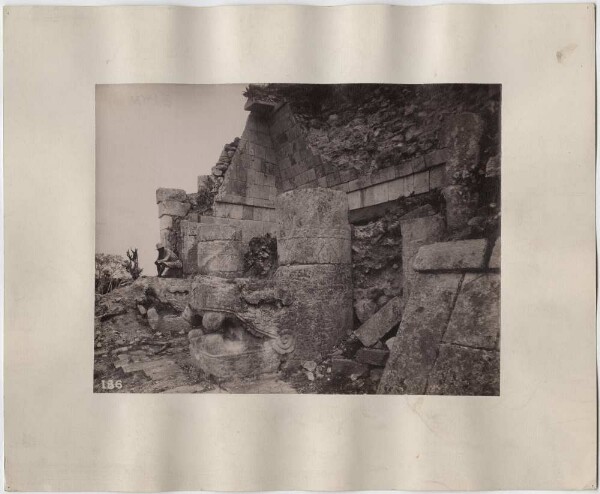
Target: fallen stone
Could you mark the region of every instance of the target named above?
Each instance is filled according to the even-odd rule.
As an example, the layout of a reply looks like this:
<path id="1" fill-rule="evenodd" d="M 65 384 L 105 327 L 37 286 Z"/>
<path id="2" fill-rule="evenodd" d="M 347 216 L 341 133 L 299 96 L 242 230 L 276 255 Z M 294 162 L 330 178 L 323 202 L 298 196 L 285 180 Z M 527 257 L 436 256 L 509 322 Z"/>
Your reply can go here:
<path id="1" fill-rule="evenodd" d="M 302 367 L 308 371 L 313 372 L 317 367 L 317 366 L 316 362 L 312 361 L 305 361 L 304 363 L 303 361 Z"/>
<path id="2" fill-rule="evenodd" d="M 332 359 L 332 374 L 349 378 L 353 376 L 357 377 L 361 377 L 365 375 L 369 372 L 369 368 L 367 365 L 348 359 Z"/>
<path id="3" fill-rule="evenodd" d="M 467 273 L 464 279 L 454 309 L 444 336 L 444 342 L 486 349 L 496 349 L 500 339 L 500 275 L 493 273 Z"/>
<path id="4" fill-rule="evenodd" d="M 495 243 L 489 262 L 489 269 L 500 269 L 501 265 L 501 240 L 502 239 L 498 238 Z"/>
<path id="5" fill-rule="evenodd" d="M 361 348 L 356 355 L 356 360 L 361 363 L 383 367 L 385 364 L 389 356 L 389 351 L 385 349 Z"/>
<path id="6" fill-rule="evenodd" d="M 355 314 L 361 323 L 364 323 L 378 311 L 378 306 L 373 300 L 367 299 L 360 299 L 355 302 L 354 305 Z"/>
<path id="7" fill-rule="evenodd" d="M 313 372 L 307 371 L 309 372 L 306 372 L 307 379 L 310 381 L 314 381 L 315 380 L 315 376 L 314 376 Z"/>
<path id="8" fill-rule="evenodd" d="M 399 296 L 390 301 L 365 323 L 358 328 L 354 333 L 364 346 L 368 347 L 372 346 L 391 329 L 396 324 L 402 319 L 402 300 Z"/>
<path id="9" fill-rule="evenodd" d="M 498 396 L 500 392 L 500 363 L 499 352 L 443 344 L 440 348 L 439 356 L 429 379 L 426 394 L 430 395 L 483 396 Z"/>
<path id="10" fill-rule="evenodd" d="M 166 188 L 159 188 L 156 192 L 156 202 L 159 203 L 167 201 L 187 202 L 187 194 L 184 190 L 180 189 Z"/>
<path id="11" fill-rule="evenodd" d="M 146 315 L 147 311 L 145 307 L 142 305 L 137 305 L 138 312 L 142 315 Z"/>
<path id="12" fill-rule="evenodd" d="M 447 273 L 449 274 L 419 274 L 408 302 L 393 346 L 378 389 L 378 394 L 424 394 L 427 380 L 438 354 L 438 349 L 448 321 L 460 282 L 462 274 Z"/>
<path id="13" fill-rule="evenodd" d="M 414 260 L 413 265 L 414 269 L 421 272 L 432 271 L 473 270 L 484 269 L 485 258 L 487 243 L 487 239 L 474 239 L 449 242 L 444 242 L 427 245 L 420 248 Z"/>

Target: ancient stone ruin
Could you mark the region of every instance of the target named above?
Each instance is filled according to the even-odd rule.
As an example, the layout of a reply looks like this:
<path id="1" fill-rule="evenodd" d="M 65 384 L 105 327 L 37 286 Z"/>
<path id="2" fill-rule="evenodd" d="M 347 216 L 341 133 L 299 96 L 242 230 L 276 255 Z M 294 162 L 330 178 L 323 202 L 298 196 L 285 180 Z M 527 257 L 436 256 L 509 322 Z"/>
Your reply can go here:
<path id="1" fill-rule="evenodd" d="M 246 92 L 248 117 L 242 136 L 226 145 L 210 176 L 199 176 L 197 192 L 163 188 L 156 191 L 161 242 L 178 254 L 184 267 L 182 279 L 141 278 L 145 292 L 139 303 L 141 316 L 165 335 L 172 331 L 188 333 L 191 360 L 198 369 L 222 383 L 243 379 L 286 381 L 288 392 L 368 392 L 403 394 L 499 395 L 500 273 L 500 87 L 492 85 L 447 85 L 425 86 L 370 85 L 319 86 L 315 85 L 251 85 Z"/>

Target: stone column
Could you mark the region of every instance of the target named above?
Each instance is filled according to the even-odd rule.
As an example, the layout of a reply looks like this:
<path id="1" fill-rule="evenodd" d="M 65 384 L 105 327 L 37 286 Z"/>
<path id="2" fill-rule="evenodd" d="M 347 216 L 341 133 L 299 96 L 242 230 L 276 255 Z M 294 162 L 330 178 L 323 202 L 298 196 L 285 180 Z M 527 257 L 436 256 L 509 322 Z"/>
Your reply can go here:
<path id="1" fill-rule="evenodd" d="M 181 189 L 173 189 L 161 188 L 156 190 L 156 201 L 158 205 L 160 224 L 160 240 L 167 248 L 174 249 L 173 241 L 174 235 L 173 236 L 174 219 L 176 223 L 178 219 L 185 217 L 190 209 L 191 205 L 188 200 L 186 192 Z"/>
<path id="2" fill-rule="evenodd" d="M 276 212 L 278 220 L 278 249 L 279 267 L 275 275 L 277 285 L 291 293 L 293 303 L 287 308 L 281 326 L 282 331 L 287 332 L 296 338 L 295 358 L 317 360 L 324 356 L 352 330 L 353 314 L 352 303 L 351 240 L 346 193 L 329 189 L 297 189 L 280 195 L 276 202 Z"/>
<path id="3" fill-rule="evenodd" d="M 446 219 L 449 230 L 458 230 L 467 226 L 467 222 L 475 215 L 479 199 L 476 184 L 478 179 L 480 147 L 480 143 L 483 132 L 483 121 L 479 115 L 472 113 L 459 113 L 446 118 L 444 122 L 441 134 L 441 145 L 448 150 L 446 166 L 446 175 L 449 185 L 442 190 L 446 203 Z"/>

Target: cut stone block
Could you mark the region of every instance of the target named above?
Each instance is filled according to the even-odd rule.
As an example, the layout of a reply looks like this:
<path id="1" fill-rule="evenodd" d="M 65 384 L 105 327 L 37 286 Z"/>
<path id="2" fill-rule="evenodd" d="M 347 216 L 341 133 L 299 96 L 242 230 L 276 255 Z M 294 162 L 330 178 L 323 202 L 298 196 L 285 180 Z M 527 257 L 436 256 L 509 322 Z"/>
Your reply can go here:
<path id="1" fill-rule="evenodd" d="M 444 337 L 444 342 L 485 349 L 496 349 L 499 342 L 500 330 L 500 275 L 491 273 L 478 274 L 470 273 L 466 274 Z"/>
<path id="2" fill-rule="evenodd" d="M 189 301 L 191 308 L 197 311 L 214 310 L 223 310 L 235 312 L 242 310 L 242 302 L 240 290 L 234 281 L 214 276 L 197 276 L 192 284 L 192 291 Z"/>
<path id="3" fill-rule="evenodd" d="M 357 352 L 356 356 L 356 360 L 361 363 L 383 367 L 385 364 L 389 356 L 389 351 L 386 349 L 362 348 Z"/>
<path id="4" fill-rule="evenodd" d="M 435 363 L 439 346 L 447 324 L 461 279 L 463 274 L 438 274 L 432 275 L 418 274 L 414 287 L 406 307 L 390 356 L 386 365 L 378 391 L 381 394 L 424 394 L 428 377 Z"/>
<path id="5" fill-rule="evenodd" d="M 159 217 L 166 215 L 178 217 L 184 217 L 188 212 L 191 206 L 189 203 L 170 200 L 166 200 L 159 203 Z"/>
<path id="6" fill-rule="evenodd" d="M 499 352 L 443 344 L 440 348 L 438 359 L 430 376 L 426 394 L 430 395 L 491 396 L 500 396 L 500 360 Z"/>
<path id="7" fill-rule="evenodd" d="M 186 202 L 188 200 L 186 191 L 181 189 L 165 188 L 159 188 L 156 192 L 156 202 L 158 203 L 168 201 Z"/>
<path id="8" fill-rule="evenodd" d="M 502 239 L 498 238 L 495 243 L 489 262 L 489 269 L 500 269 L 501 265 L 501 240 Z"/>
<path id="9" fill-rule="evenodd" d="M 487 239 L 474 239 L 449 242 L 443 242 L 426 245 L 420 248 L 414 260 L 413 265 L 414 269 L 418 271 L 461 270 L 477 270 L 485 268 L 485 257 L 487 246 Z"/>
<path id="10" fill-rule="evenodd" d="M 409 297 L 414 279 L 417 274 L 413 268 L 413 260 L 420 248 L 424 245 L 433 243 L 441 240 L 445 230 L 445 223 L 441 215 L 436 215 L 410 219 L 401 219 L 402 243 L 403 292 L 403 299 L 405 304 Z"/>
<path id="11" fill-rule="evenodd" d="M 198 273 L 206 275 L 232 275 L 241 274 L 243 270 L 243 258 L 240 241 L 224 240 L 226 241 L 216 240 L 215 241 L 199 242 L 197 252 L 198 258 Z"/>
<path id="12" fill-rule="evenodd" d="M 370 347 L 376 343 L 397 324 L 402 320 L 402 298 L 396 297 L 383 306 L 380 310 L 357 329 L 354 333 L 364 346 Z"/>
<path id="13" fill-rule="evenodd" d="M 160 229 L 171 229 L 173 225 L 173 217 L 171 216 L 165 215 L 161 217 L 159 221 L 160 225 Z"/>

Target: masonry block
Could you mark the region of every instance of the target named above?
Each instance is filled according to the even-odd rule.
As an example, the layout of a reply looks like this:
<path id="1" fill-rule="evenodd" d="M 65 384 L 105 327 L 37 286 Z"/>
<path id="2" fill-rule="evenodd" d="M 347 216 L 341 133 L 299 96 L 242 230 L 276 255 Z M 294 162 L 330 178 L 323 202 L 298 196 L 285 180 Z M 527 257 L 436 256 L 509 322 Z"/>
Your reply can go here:
<path id="1" fill-rule="evenodd" d="M 156 192 L 156 203 L 167 201 L 187 202 L 187 194 L 184 190 L 180 189 L 166 188 L 159 188 Z"/>
<path id="2" fill-rule="evenodd" d="M 423 172 L 417 173 L 414 176 L 414 188 L 415 194 L 425 193 L 429 191 L 429 174 L 428 170 Z"/>
<path id="3" fill-rule="evenodd" d="M 487 239 L 472 239 L 468 240 L 435 243 L 421 247 L 418 252 L 414 260 L 413 265 L 414 269 L 418 271 L 423 271 L 480 270 L 485 267 L 485 258 L 487 247 Z"/>
<path id="4" fill-rule="evenodd" d="M 191 206 L 189 203 L 170 200 L 166 200 L 159 203 L 159 217 L 166 215 L 177 217 L 184 217 L 188 212 Z"/>

